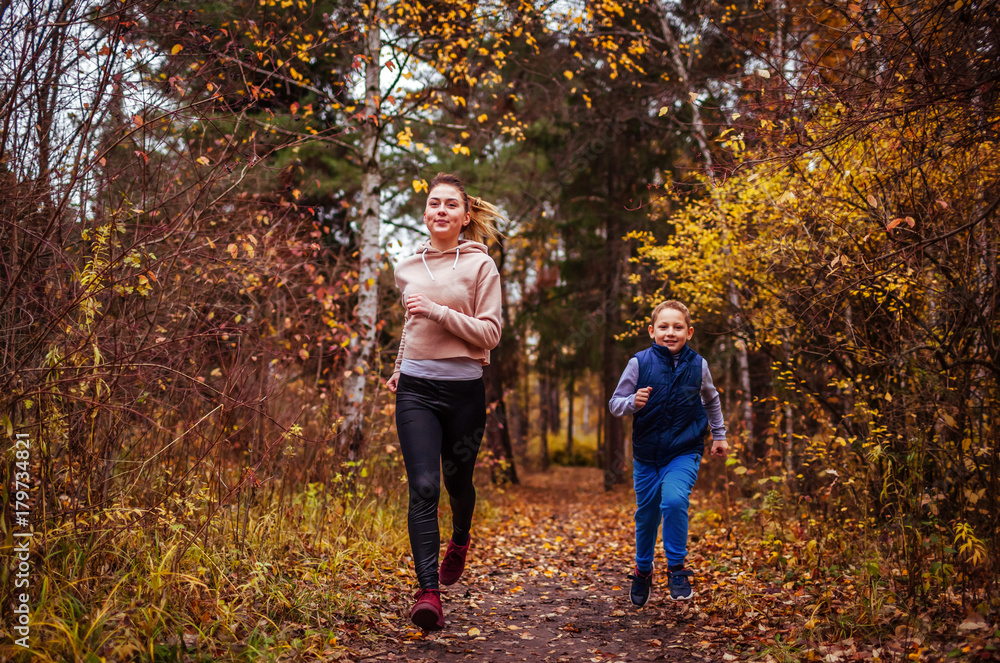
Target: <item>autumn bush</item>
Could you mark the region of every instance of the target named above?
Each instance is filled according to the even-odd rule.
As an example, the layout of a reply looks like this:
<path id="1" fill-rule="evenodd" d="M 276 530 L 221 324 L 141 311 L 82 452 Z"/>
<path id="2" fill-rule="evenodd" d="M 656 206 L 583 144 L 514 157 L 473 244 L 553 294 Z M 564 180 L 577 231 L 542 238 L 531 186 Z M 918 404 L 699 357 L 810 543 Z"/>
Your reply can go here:
<path id="1" fill-rule="evenodd" d="M 210 656 L 278 646 L 290 625 L 323 616 L 329 632 L 307 635 L 327 647 L 337 624 L 362 610 L 348 585 L 356 573 L 383 573 L 400 548 L 399 457 L 388 449 L 364 459 L 348 459 L 336 438 L 353 292 L 351 250 L 301 198 L 301 166 L 290 156 L 300 137 L 262 130 L 238 95 L 222 55 L 197 62 L 177 47 L 166 58 L 140 36 L 148 19 L 127 6 L 95 24 L 76 14 L 47 26 L 42 44 L 76 43 L 75 56 L 59 48 L 28 52 L 32 42 L 16 42 L 17 30 L 6 33 L 7 45 L 20 50 L 5 72 L 39 82 L 21 95 L 50 94 L 49 102 L 33 105 L 2 134 L 2 317 L 4 360 L 0 426 L 29 436 L 33 457 L 29 475 L 34 552 L 32 638 L 34 660 L 154 659 L 198 639 L 211 640 Z M 389 420 L 378 395 L 371 397 L 371 443 L 386 447 Z M 4 463 L 3 503 L 12 505 L 13 463 Z M 13 509 L 4 509 L 5 548 L 12 546 Z M 12 570 L 4 564 L 2 602 L 11 600 Z M 83 102 L 68 92 L 84 71 L 94 72 L 82 82 Z M 33 125 L 47 128 L 25 139 L 19 131 Z M 7 643 L 6 655 L 30 656 Z"/>
<path id="2" fill-rule="evenodd" d="M 732 462 L 743 489 L 762 498 L 773 487 L 795 508 L 822 515 L 832 538 L 856 537 L 867 545 L 850 551 L 866 563 L 853 566 L 852 582 L 869 593 L 880 587 L 914 611 L 921 605 L 994 614 L 998 607 L 998 448 L 996 334 L 998 169 L 994 125 L 997 119 L 996 94 L 973 94 L 963 86 L 992 76 L 974 39 L 993 19 L 979 23 L 941 3 L 917 4 L 898 14 L 886 3 L 854 7 L 840 17 L 844 30 L 820 30 L 806 60 L 746 81 L 748 121 L 721 132 L 722 145 L 747 166 L 724 181 L 702 180 L 703 189 L 664 200 L 662 216 L 676 231 L 667 241 L 639 234 L 640 254 L 695 309 L 724 317 L 733 304 L 722 295 L 727 282 L 737 283 L 740 291 L 741 341 L 771 363 L 771 381 L 757 392 L 763 425 Z M 908 48 L 917 25 L 929 21 L 938 26 L 927 38 L 926 59 L 916 59 Z M 946 86 L 943 76 L 958 67 L 965 77 L 957 88 Z M 872 68 L 890 63 L 899 76 L 876 77 Z M 876 16 L 885 21 L 874 38 L 865 21 Z M 808 63 L 822 68 L 830 84 L 824 88 Z"/>

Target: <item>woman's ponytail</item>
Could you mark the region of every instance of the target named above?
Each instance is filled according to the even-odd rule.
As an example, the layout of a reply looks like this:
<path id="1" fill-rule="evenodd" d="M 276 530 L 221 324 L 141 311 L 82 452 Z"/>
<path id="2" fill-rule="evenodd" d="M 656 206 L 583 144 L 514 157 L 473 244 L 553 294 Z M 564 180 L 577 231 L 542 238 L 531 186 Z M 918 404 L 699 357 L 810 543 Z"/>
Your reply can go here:
<path id="1" fill-rule="evenodd" d="M 469 211 L 471 219 L 464 232 L 466 238 L 487 245 L 489 241 L 496 240 L 502 235 L 496 227 L 495 219 L 506 219 L 498 208 L 478 197 L 469 196 Z"/>
<path id="2" fill-rule="evenodd" d="M 470 222 L 464 227 L 463 232 L 466 239 L 485 244 L 502 236 L 496 226 L 495 220 L 506 218 L 498 208 L 478 197 L 467 196 L 463 182 L 457 176 L 447 173 L 438 173 L 429 184 L 428 193 L 436 186 L 442 184 L 453 186 L 461 192 L 466 211 L 470 214 Z"/>

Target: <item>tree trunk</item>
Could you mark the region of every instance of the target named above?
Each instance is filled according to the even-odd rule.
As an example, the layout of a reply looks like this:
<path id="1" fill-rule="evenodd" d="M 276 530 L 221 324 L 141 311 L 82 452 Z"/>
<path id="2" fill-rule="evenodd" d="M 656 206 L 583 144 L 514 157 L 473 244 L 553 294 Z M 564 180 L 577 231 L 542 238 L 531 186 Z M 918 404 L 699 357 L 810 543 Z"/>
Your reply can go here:
<path id="1" fill-rule="evenodd" d="M 620 327 L 621 319 L 618 303 L 623 257 L 623 249 L 622 234 L 616 218 L 609 215 L 606 221 L 607 254 L 609 262 L 606 272 L 608 276 L 608 288 L 605 294 L 604 308 L 606 316 L 603 332 L 602 384 L 604 402 L 608 403 L 615 390 L 622 367 L 618 359 L 618 344 L 615 338 L 615 331 Z M 604 416 L 604 482 L 605 490 L 611 490 L 615 485 L 624 483 L 625 471 L 625 453 L 622 421 L 620 417 Z"/>
<path id="2" fill-rule="evenodd" d="M 690 102 L 692 109 L 692 132 L 704 160 L 705 172 L 709 179 L 709 186 L 722 232 L 723 254 L 728 256 L 731 252 L 726 235 L 727 222 L 721 206 L 714 176 L 714 162 L 709 146 L 707 134 L 700 113 L 700 108 L 694 100 L 694 92 L 687 67 L 684 62 L 677 39 L 670 24 L 665 6 L 658 5 L 658 10 L 663 38 L 668 45 L 674 67 L 680 79 L 682 88 Z M 747 346 L 744 340 L 738 339 L 735 344 L 739 383 L 741 391 L 741 403 L 744 432 L 748 439 L 752 437 L 753 429 L 752 400 Z M 742 325 L 741 305 L 737 288 L 735 282 L 729 281 L 726 285 L 726 296 L 732 308 L 730 323 L 734 329 L 740 329 Z"/>
<path id="3" fill-rule="evenodd" d="M 548 436 L 550 416 L 549 414 L 550 400 L 547 395 L 550 390 L 549 384 L 550 378 L 546 375 L 540 375 L 538 387 L 539 395 L 539 401 L 540 453 L 540 466 L 542 470 L 547 470 L 550 464 L 548 442 Z"/>
<path id="4" fill-rule="evenodd" d="M 530 425 L 531 399 L 530 378 L 528 368 L 526 362 L 519 400 L 519 427 L 518 442 L 520 446 L 519 450 L 523 458 L 527 458 L 527 443 L 530 436 Z"/>
<path id="5" fill-rule="evenodd" d="M 486 441 L 489 449 L 497 459 L 505 460 L 505 466 L 495 465 L 491 477 L 495 484 L 509 482 L 515 485 L 519 483 L 511 440 L 509 423 L 507 417 L 504 393 L 503 380 L 500 369 L 497 363 L 492 363 L 484 368 L 484 378 L 488 408 L 488 414 L 486 432 Z"/>
<path id="6" fill-rule="evenodd" d="M 561 430 L 561 402 L 557 379 L 551 379 L 548 386 L 547 397 L 549 400 L 549 406 L 548 410 L 549 418 L 549 429 L 551 433 L 558 434 Z"/>
<path id="7" fill-rule="evenodd" d="M 519 355 L 518 340 L 516 336 L 508 334 L 504 336 L 499 345 L 491 354 L 491 363 L 484 368 L 484 378 L 488 408 L 487 428 L 486 432 L 488 447 L 497 459 L 504 459 L 504 465 L 494 465 L 492 479 L 495 484 L 507 482 L 515 485 L 519 483 L 511 434 L 511 422 L 508 418 L 505 386 L 517 375 L 516 362 Z M 511 328 L 508 304 L 507 290 L 504 284 L 506 250 L 502 238 L 495 244 L 499 252 L 497 267 L 501 277 L 502 317 L 504 329 Z"/>
<path id="8" fill-rule="evenodd" d="M 573 454 L 574 420 L 574 378 L 571 374 L 567 388 L 567 398 L 568 402 L 567 413 L 566 438 L 566 454 L 567 464 L 572 465 Z"/>
<path id="9" fill-rule="evenodd" d="M 604 419 L 604 490 L 611 490 L 615 485 L 624 483 L 625 467 L 625 462 L 623 428 L 621 418 L 605 414 Z M 619 367 L 617 367 L 614 335 L 608 332 L 605 339 L 605 353 L 602 372 L 605 401 L 609 401 L 617 385 Z M 611 323 L 609 318 L 609 328 Z"/>
<path id="10" fill-rule="evenodd" d="M 379 0 L 372 0 L 370 17 L 365 44 L 366 68 L 366 82 L 365 121 L 362 128 L 362 159 L 360 232 L 358 277 L 359 281 L 358 300 L 355 311 L 356 336 L 351 342 L 350 375 L 345 382 L 344 391 L 346 403 L 342 444 L 346 445 L 349 458 L 360 457 L 364 444 L 365 431 L 363 411 L 366 383 L 371 373 L 370 360 L 374 346 L 377 322 L 381 175 L 378 144 L 381 128 L 379 116 L 381 99 L 379 95 L 380 55 L 381 50 Z"/>
<path id="11" fill-rule="evenodd" d="M 790 403 L 786 401 L 784 405 L 785 431 L 784 430 L 785 448 L 785 459 L 786 486 L 789 490 L 793 490 L 796 483 L 796 474 L 794 468 L 794 432 L 793 409 Z"/>

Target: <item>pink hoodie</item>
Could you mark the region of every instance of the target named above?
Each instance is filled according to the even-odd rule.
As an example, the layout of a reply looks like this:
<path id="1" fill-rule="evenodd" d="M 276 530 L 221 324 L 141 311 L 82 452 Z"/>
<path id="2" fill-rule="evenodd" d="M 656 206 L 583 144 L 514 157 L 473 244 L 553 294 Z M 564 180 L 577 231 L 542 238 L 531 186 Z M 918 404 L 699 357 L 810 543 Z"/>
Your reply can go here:
<path id="1" fill-rule="evenodd" d="M 440 359 L 464 357 L 480 360 L 484 366 L 489 364 L 491 350 L 499 344 L 501 333 L 501 288 L 499 272 L 485 245 L 468 240 L 460 240 L 457 248 L 446 251 L 439 251 L 426 242 L 419 246 L 416 254 L 400 261 L 395 269 L 395 280 L 404 301 L 408 295 L 421 293 L 436 304 L 428 317 L 406 315 L 394 371 L 398 376 L 402 359 Z"/>

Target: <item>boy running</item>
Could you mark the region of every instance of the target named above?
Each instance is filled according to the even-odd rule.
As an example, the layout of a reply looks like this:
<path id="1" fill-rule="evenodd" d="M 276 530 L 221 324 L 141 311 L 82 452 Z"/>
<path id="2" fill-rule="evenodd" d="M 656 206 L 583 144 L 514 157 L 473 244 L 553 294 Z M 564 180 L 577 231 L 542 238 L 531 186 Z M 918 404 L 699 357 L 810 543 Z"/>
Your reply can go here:
<path id="1" fill-rule="evenodd" d="M 689 578 L 693 573 L 684 566 L 687 553 L 689 496 L 697 478 L 707 428 L 711 428 L 713 440 L 711 455 L 726 456 L 728 446 L 719 395 L 714 386 L 707 362 L 687 345 L 694 332 L 687 306 L 671 299 L 654 308 L 648 331 L 653 344 L 630 359 L 609 402 L 610 412 L 615 416 L 633 415 L 633 475 L 637 506 L 635 517 L 636 554 L 630 596 L 635 605 L 642 606 L 648 601 L 653 575 L 653 562 L 658 529 L 662 518 L 664 550 L 668 565 L 668 584 L 672 601 L 689 599 L 694 595 Z"/>

